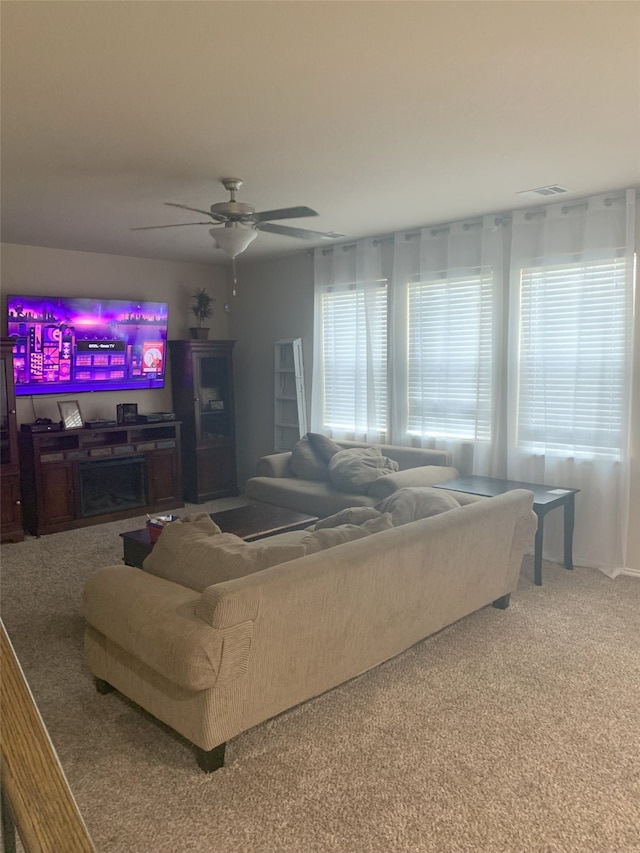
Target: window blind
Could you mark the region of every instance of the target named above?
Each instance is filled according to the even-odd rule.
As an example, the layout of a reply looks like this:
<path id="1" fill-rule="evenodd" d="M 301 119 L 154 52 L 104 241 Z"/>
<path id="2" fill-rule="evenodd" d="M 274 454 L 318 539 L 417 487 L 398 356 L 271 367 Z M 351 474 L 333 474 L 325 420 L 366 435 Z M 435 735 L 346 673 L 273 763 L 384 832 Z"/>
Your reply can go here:
<path id="1" fill-rule="evenodd" d="M 548 450 L 572 451 L 618 456 L 623 442 L 626 404 L 625 367 L 630 339 L 630 316 L 627 286 L 628 274 L 626 258 L 615 258 L 586 263 L 525 268 L 520 272 L 520 324 L 518 386 L 517 442 L 520 446 L 543 447 Z"/>
<path id="2" fill-rule="evenodd" d="M 323 426 L 329 429 L 355 433 L 361 431 L 387 433 L 387 286 L 385 282 L 362 287 L 355 285 L 329 289 L 321 295 L 323 378 Z"/>
<path id="3" fill-rule="evenodd" d="M 408 352 L 407 375 L 408 404 L 408 433 L 415 435 L 489 441 L 491 436 L 493 277 L 491 270 L 479 270 L 469 273 L 408 283 Z"/>

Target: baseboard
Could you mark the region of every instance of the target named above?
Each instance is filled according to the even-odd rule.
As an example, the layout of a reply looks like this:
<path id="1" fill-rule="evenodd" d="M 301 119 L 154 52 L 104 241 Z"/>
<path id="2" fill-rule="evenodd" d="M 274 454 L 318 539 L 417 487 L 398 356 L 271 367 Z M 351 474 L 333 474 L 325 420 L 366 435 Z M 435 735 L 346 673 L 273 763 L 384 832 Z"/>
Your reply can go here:
<path id="1" fill-rule="evenodd" d="M 629 568 L 624 568 L 619 574 L 633 577 L 640 580 L 640 570 Z"/>

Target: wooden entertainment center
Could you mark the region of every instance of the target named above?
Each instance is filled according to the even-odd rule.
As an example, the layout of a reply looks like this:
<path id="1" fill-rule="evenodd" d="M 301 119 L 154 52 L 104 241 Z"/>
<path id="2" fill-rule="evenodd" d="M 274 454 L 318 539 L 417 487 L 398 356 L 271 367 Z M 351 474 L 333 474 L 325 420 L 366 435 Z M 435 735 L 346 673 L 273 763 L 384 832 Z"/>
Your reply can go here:
<path id="1" fill-rule="evenodd" d="M 53 533 L 98 523 L 165 511 L 183 505 L 181 464 L 180 421 L 163 421 L 154 423 L 44 432 L 20 432 L 19 437 L 25 529 L 34 535 Z"/>
<path id="2" fill-rule="evenodd" d="M 2 484 L 1 541 L 22 541 L 25 531 L 36 536 L 183 507 L 185 499 L 195 503 L 237 494 L 235 428 L 232 358 L 234 341 L 170 341 L 175 420 L 145 421 L 141 415 L 134 424 L 93 423 L 92 428 L 60 429 L 56 423 L 24 424 L 17 429 L 12 354 L 14 339 L 3 338 L 0 364 L 2 368 L 1 403 L 2 458 L 0 468 Z"/>

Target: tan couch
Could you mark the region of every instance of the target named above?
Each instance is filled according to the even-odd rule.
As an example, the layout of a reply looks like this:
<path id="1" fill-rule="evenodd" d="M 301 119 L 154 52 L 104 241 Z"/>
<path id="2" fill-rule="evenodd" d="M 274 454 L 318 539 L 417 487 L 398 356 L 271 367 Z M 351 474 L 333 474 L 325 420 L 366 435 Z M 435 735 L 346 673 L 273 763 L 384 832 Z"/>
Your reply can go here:
<path id="1" fill-rule="evenodd" d="M 494 498 L 483 498 L 442 513 L 206 587 L 203 592 L 122 564 L 98 570 L 87 582 L 84 595 L 86 660 L 101 693 L 114 687 L 193 743 L 201 768 L 211 771 L 223 763 L 225 742 L 257 724 L 342 683 L 391 658 L 431 634 L 490 603 L 505 608 L 517 584 L 524 549 L 531 543 L 536 523 L 530 491 L 517 490 Z"/>
<path id="2" fill-rule="evenodd" d="M 327 479 L 313 479 L 297 476 L 292 469 L 292 452 L 283 452 L 264 456 L 258 462 L 255 476 L 246 482 L 245 493 L 248 498 L 306 513 L 322 518 L 352 506 L 372 506 L 395 490 L 404 486 L 430 486 L 458 478 L 458 471 L 451 466 L 451 456 L 448 452 L 383 444 L 377 445 L 385 456 L 397 463 L 400 471 L 387 474 L 374 482 L 366 493 L 338 489 Z M 343 449 L 368 447 L 365 443 L 352 441 L 338 441 Z"/>

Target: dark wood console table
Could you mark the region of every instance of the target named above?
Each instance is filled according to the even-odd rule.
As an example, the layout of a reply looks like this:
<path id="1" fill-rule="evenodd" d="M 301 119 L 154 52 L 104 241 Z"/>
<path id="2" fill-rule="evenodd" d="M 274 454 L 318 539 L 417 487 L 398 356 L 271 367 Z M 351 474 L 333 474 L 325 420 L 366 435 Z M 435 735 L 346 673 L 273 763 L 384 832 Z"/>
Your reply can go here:
<path id="1" fill-rule="evenodd" d="M 247 541 L 253 541 L 289 531 L 301 530 L 317 521 L 317 517 L 292 511 L 288 509 L 264 503 L 254 503 L 249 505 L 215 513 L 210 516 L 223 532 L 232 533 Z M 144 528 L 119 534 L 123 540 L 123 563 L 142 569 L 142 564 L 153 548 L 147 529 Z"/>
<path id="2" fill-rule="evenodd" d="M 567 569 L 573 569 L 572 549 L 575 513 L 575 495 L 580 489 L 556 488 L 538 484 L 479 476 L 468 476 L 434 486 L 434 487 L 471 494 L 492 497 L 517 489 L 525 489 L 534 492 L 533 509 L 538 518 L 538 525 L 535 537 L 534 578 L 535 585 L 542 585 L 542 561 L 544 518 L 549 511 L 560 506 L 564 506 L 564 564 Z"/>

